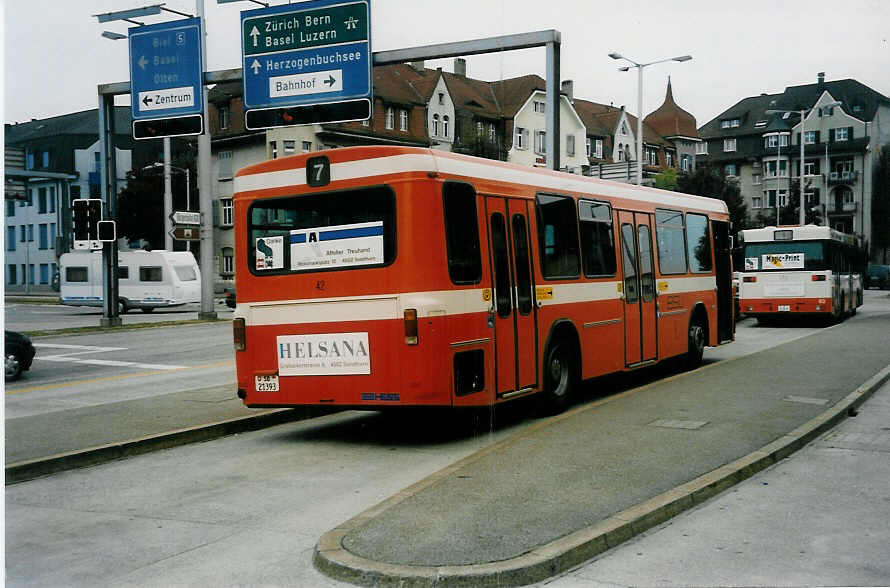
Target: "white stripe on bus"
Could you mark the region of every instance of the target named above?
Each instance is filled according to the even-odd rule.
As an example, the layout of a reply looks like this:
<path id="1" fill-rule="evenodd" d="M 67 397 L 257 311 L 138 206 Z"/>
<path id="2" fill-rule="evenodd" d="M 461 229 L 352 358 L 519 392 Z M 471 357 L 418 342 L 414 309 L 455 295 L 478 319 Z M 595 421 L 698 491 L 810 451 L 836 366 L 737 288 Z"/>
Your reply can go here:
<path id="1" fill-rule="evenodd" d="M 684 207 L 727 214 L 726 204 L 719 200 L 671 192 L 664 192 L 648 188 L 630 187 L 620 183 L 565 174 L 552 175 L 545 173 L 538 173 L 515 166 L 504 167 L 493 164 L 441 156 L 428 152 L 413 154 L 405 154 L 331 164 L 331 181 L 338 181 L 409 172 L 438 172 L 453 175 L 514 184 L 521 183 L 544 189 L 566 192 L 576 192 L 603 197 L 621 198 L 675 208 Z M 306 184 L 305 168 L 293 169 L 235 176 L 234 189 L 236 193 L 241 192 Z"/>
<path id="2" fill-rule="evenodd" d="M 470 313 L 483 313 L 488 311 L 495 302 L 483 299 L 485 290 L 479 288 L 467 289 L 331 298 L 309 299 L 248 303 L 240 303 L 235 316 L 244 318 L 247 326 L 262 326 L 284 324 L 304 324 L 401 319 L 405 309 L 415 308 L 418 317 L 451 316 Z M 539 285 L 552 290 L 552 298 L 538 300 L 542 306 L 615 300 L 619 300 L 618 281 Z M 668 282 L 668 290 L 660 294 L 682 293 L 713 290 L 716 283 L 714 276 L 660 279 L 659 282 Z"/>

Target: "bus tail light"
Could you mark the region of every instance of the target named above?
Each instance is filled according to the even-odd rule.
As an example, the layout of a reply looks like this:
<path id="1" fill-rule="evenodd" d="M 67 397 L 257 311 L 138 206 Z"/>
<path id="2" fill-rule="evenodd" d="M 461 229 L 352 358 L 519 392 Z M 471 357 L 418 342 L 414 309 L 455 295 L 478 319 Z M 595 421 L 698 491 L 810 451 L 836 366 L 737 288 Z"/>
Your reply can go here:
<path id="1" fill-rule="evenodd" d="M 408 345 L 418 345 L 418 336 L 417 313 L 416 309 L 405 309 L 403 314 L 404 320 L 405 344 Z"/>
<path id="2" fill-rule="evenodd" d="M 757 280 L 756 276 L 743 276 L 743 281 L 746 283 L 752 283 L 757 281 Z"/>
<path id="3" fill-rule="evenodd" d="M 826 281 L 826 277 L 823 273 L 823 275 L 813 274 L 811 278 L 813 279 L 811 280 L 815 282 L 818 281 Z"/>
<path id="4" fill-rule="evenodd" d="M 246 348 L 246 335 L 245 318 L 233 318 L 233 335 L 234 347 L 236 351 L 244 351 Z"/>

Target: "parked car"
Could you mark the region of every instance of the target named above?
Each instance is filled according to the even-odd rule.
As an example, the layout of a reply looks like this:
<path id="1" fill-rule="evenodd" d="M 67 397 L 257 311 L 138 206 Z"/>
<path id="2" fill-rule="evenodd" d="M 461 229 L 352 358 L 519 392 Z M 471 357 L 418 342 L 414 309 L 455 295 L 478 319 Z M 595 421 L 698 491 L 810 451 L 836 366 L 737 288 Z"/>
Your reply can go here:
<path id="1" fill-rule="evenodd" d="M 35 354 L 35 350 L 29 338 L 22 334 L 16 332 L 5 330 L 5 380 L 10 381 L 17 380 L 23 372 L 30 369 Z"/>
<path id="2" fill-rule="evenodd" d="M 873 264 L 868 266 L 866 274 L 866 288 L 876 287 L 882 289 L 890 289 L 890 265 L 885 265 Z"/>

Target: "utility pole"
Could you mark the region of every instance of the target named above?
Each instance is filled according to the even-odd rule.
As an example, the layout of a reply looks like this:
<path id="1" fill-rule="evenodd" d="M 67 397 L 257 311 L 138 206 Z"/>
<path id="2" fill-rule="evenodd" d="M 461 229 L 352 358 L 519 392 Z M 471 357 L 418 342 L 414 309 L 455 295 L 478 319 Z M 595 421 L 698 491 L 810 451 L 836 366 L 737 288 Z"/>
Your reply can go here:
<path id="1" fill-rule="evenodd" d="M 200 256 L 201 278 L 201 307 L 198 315 L 200 319 L 217 319 L 214 303 L 215 296 L 214 285 L 216 272 L 213 263 L 215 249 L 214 245 L 211 186 L 211 150 L 209 130 L 209 125 L 205 123 L 202 135 L 198 135 L 198 169 L 199 191 L 199 209 L 202 213 L 202 222 Z M 201 22 L 202 72 L 206 72 L 206 47 L 207 27 L 204 9 L 204 0 L 196 0 L 196 12 Z M 207 91 L 203 93 L 203 113 L 208 113 L 208 106 Z"/>

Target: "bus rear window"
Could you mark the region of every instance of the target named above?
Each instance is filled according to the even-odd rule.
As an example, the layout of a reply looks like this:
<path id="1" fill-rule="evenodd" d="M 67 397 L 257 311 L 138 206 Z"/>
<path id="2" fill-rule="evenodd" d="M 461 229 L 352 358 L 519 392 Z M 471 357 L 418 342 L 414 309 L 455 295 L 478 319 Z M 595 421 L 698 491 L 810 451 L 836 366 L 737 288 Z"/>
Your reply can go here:
<path id="1" fill-rule="evenodd" d="M 395 198 L 391 187 L 381 186 L 371 188 L 261 200 L 256 201 L 250 208 L 248 214 L 248 262 L 252 271 L 258 274 L 276 274 L 325 270 L 384 266 L 393 262 L 396 254 L 396 233 Z"/>
<path id="2" fill-rule="evenodd" d="M 765 271 L 774 270 L 822 270 L 831 269 L 825 257 L 826 242 L 821 241 L 781 241 L 777 242 L 756 242 L 746 244 L 744 249 L 745 269 Z"/>

